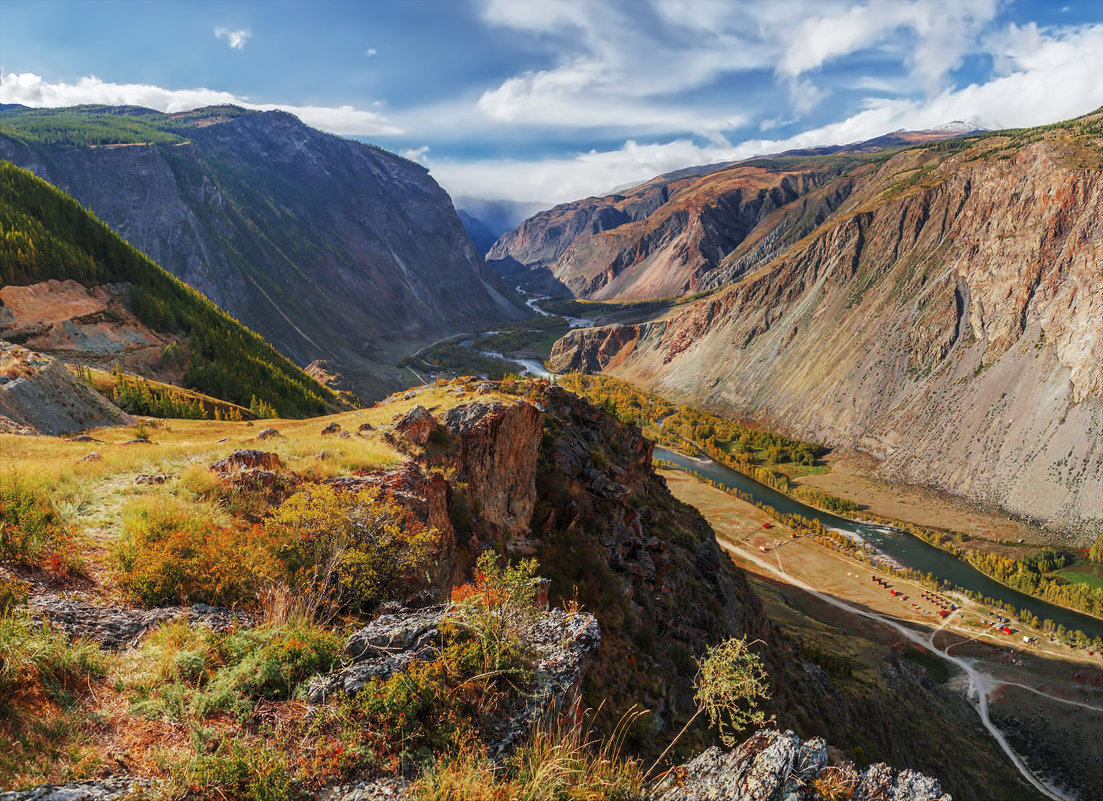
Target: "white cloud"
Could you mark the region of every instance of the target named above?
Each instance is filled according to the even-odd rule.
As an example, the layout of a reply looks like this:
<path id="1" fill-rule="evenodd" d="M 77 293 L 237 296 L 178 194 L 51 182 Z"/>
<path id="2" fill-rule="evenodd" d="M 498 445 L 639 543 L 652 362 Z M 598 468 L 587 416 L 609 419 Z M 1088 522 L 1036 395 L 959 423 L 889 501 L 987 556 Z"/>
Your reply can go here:
<path id="1" fill-rule="evenodd" d="M 717 144 L 702 146 L 685 137 L 659 144 L 639 144 L 631 140 L 616 150 L 583 153 L 568 157 L 535 161 L 501 160 L 462 163 L 424 158 L 437 178 L 453 195 L 561 202 L 610 191 L 611 187 L 645 181 L 662 173 L 688 166 L 735 160 L 792 149 L 861 141 L 898 129 L 922 130 L 953 120 L 993 120 L 1006 127 L 1026 127 L 1071 118 L 1103 106 L 1103 24 L 1044 33 L 1010 26 L 1001 36 L 1004 73 L 983 84 L 974 84 L 923 99 L 873 99 L 859 112 L 836 122 L 784 139 L 749 140 L 735 145 Z"/>
<path id="2" fill-rule="evenodd" d="M 366 50 L 366 55 L 369 56 L 373 56 L 377 55 L 377 50 L 374 48 L 370 48 Z"/>
<path id="3" fill-rule="evenodd" d="M 233 30 L 223 27 L 215 27 L 214 34 L 216 38 L 226 40 L 230 48 L 239 50 L 243 49 L 247 41 L 252 35 L 251 31 L 247 29 L 241 29 Z"/>
<path id="4" fill-rule="evenodd" d="M 87 76 L 74 83 L 51 82 L 34 73 L 4 73 L 0 78 L 0 102 L 20 104 L 33 107 L 62 107 L 82 104 L 135 105 L 172 113 L 210 105 L 231 104 L 262 111 L 280 109 L 296 115 L 306 123 L 322 130 L 341 135 L 390 135 L 402 133 L 402 129 L 382 114 L 346 105 L 336 107 L 257 103 L 231 93 L 204 88 L 186 89 L 168 89 L 146 84 L 124 84 L 105 82 L 94 76 Z"/>
<path id="5" fill-rule="evenodd" d="M 400 151 L 399 155 L 409 160 L 424 164 L 427 162 L 427 155 L 430 150 L 429 146 L 424 145 L 417 148 L 413 148 Z"/>
<path id="6" fill-rule="evenodd" d="M 930 95 L 942 90 L 947 74 L 960 65 L 964 56 L 974 48 L 978 35 L 994 18 L 998 9 L 997 0 L 914 0 L 910 2 L 874 0 L 836 13 L 826 13 L 805 18 L 788 38 L 788 45 L 776 68 L 776 73 L 789 79 L 796 102 L 808 92 L 796 79 L 832 60 L 871 48 L 875 44 L 884 43 L 903 29 L 915 39 L 908 47 L 907 65 L 913 77 L 924 86 Z"/>

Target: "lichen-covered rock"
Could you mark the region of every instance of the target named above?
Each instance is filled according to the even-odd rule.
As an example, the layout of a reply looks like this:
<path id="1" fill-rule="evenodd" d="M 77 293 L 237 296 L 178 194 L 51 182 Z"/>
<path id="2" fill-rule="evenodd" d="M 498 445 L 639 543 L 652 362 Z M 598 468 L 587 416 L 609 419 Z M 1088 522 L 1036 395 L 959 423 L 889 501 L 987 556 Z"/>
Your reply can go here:
<path id="1" fill-rule="evenodd" d="M 266 428 L 257 434 L 256 440 L 264 440 L 281 436 L 280 432 L 276 429 L 272 428 Z"/>
<path id="2" fill-rule="evenodd" d="M 383 615 L 350 636 L 345 645 L 344 654 L 352 663 L 329 674 L 315 678 L 307 687 L 304 696 L 310 703 L 322 703 L 339 692 L 354 694 L 373 678 L 386 678 L 403 669 L 416 659 L 434 659 L 438 654 L 436 645 L 439 641 L 438 627 L 445 610 L 443 605 L 419 610 L 404 610 L 396 614 Z"/>
<path id="3" fill-rule="evenodd" d="M 335 435 L 342 431 L 341 426 L 335 422 L 329 422 L 321 431 L 321 436 L 330 436 Z"/>
<path id="4" fill-rule="evenodd" d="M 31 599 L 30 606 L 57 627 L 71 636 L 89 638 L 110 649 L 119 649 L 134 646 L 150 630 L 161 623 L 183 618 L 193 625 L 202 625 L 217 631 L 252 625 L 252 618 L 244 613 L 201 604 L 145 609 L 98 606 L 49 594 L 39 594 Z"/>
<path id="5" fill-rule="evenodd" d="M 328 788 L 320 794 L 319 801 L 405 801 L 412 798 L 409 782 L 400 778 L 385 778 Z"/>
<path id="6" fill-rule="evenodd" d="M 161 474 L 136 474 L 134 482 L 137 485 L 158 485 L 163 484 L 168 480 L 168 476 Z"/>
<path id="7" fill-rule="evenodd" d="M 685 765 L 673 771 L 656 794 L 656 801 L 813 801 L 823 798 L 828 788 L 835 788 L 838 796 L 860 801 L 951 801 L 950 796 L 942 793 L 939 781 L 908 770 L 897 773 L 884 764 L 873 765 L 862 773 L 849 764 L 829 766 L 826 747 L 822 737 L 803 742 L 793 731 L 760 730 L 730 752 L 713 746 Z"/>
<path id="8" fill-rule="evenodd" d="M 441 429 L 440 424 L 424 406 L 416 405 L 395 422 L 394 430 L 397 435 L 410 442 L 422 446 L 426 445 L 433 434 Z"/>
<path id="9" fill-rule="evenodd" d="M 99 780 L 69 783 L 62 785 L 41 785 L 30 789 L 19 791 L 0 792 L 0 801 L 122 801 L 133 796 L 136 791 L 143 788 L 149 788 L 152 784 L 151 780 L 129 777 L 115 777 Z"/>

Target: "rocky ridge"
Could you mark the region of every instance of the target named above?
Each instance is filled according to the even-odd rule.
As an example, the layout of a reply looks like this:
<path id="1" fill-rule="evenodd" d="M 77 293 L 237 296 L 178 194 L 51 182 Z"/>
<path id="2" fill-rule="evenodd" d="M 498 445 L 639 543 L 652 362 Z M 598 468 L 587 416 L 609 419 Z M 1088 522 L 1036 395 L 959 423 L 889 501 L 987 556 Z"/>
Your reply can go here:
<path id="1" fill-rule="evenodd" d="M 56 435 L 76 432 L 87 428 L 133 422 L 132 418 L 117 408 L 92 387 L 70 374 L 65 365 L 51 357 L 0 340 L 0 428 L 18 432 Z"/>

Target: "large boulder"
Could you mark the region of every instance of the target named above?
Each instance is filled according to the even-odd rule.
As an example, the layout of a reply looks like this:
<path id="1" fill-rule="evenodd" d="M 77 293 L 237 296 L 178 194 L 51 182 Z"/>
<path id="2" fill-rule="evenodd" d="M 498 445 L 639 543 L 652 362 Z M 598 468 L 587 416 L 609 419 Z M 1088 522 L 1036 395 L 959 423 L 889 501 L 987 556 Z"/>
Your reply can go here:
<path id="1" fill-rule="evenodd" d="M 536 482 L 537 460 L 543 427 L 543 415 L 533 404 L 523 401 L 510 404 L 477 401 L 452 408 L 446 415 L 445 428 L 458 440 L 457 468 L 459 481 L 466 482 L 468 493 L 477 506 L 480 522 L 499 529 L 513 539 L 529 531 L 536 502 Z"/>

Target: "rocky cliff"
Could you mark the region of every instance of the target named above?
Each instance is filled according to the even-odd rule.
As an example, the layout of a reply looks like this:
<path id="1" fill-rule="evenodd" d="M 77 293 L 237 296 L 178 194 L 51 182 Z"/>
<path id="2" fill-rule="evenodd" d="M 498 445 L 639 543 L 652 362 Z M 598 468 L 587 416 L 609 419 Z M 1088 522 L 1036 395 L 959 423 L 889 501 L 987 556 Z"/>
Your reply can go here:
<path id="1" fill-rule="evenodd" d="M 1100 169 L 1101 115 L 1097 113 L 1066 124 L 906 150 L 848 176 L 856 183 L 844 203 L 813 232 L 729 287 L 644 325 L 575 331 L 556 344 L 551 361 L 556 370 L 604 369 L 727 415 L 754 418 L 799 436 L 869 453 L 881 460 L 880 471 L 891 479 L 943 488 L 1039 521 L 1083 540 L 1103 527 L 1103 280 L 1103 174 Z"/>
<path id="2" fill-rule="evenodd" d="M 728 284 L 811 232 L 844 202 L 854 188 L 855 176 L 883 160 L 891 148 L 949 138 L 961 132 L 957 129 L 895 133 L 847 146 L 788 152 L 779 156 L 684 169 L 658 177 L 621 193 L 587 198 L 539 212 L 500 237 L 487 254 L 487 260 L 496 270 L 548 292 L 548 276 L 575 296 L 605 300 L 638 300 L 680 296 Z"/>
<path id="3" fill-rule="evenodd" d="M 318 132 L 287 113 L 213 109 L 168 116 L 142 109 L 82 109 L 83 116 L 112 114 L 156 127 L 109 145 L 85 142 L 76 128 L 58 143 L 48 142 L 20 127 L 19 109 L 6 109 L 0 120 L 0 157 L 25 167 L 73 195 L 136 247 L 263 336 L 301 366 L 322 358 L 353 388 L 375 398 L 397 385 L 394 364 L 418 345 L 490 321 L 520 315 L 485 266 L 460 223 L 449 198 L 421 166 L 375 147 Z M 74 114 L 59 110 L 58 127 L 72 126 Z"/>

